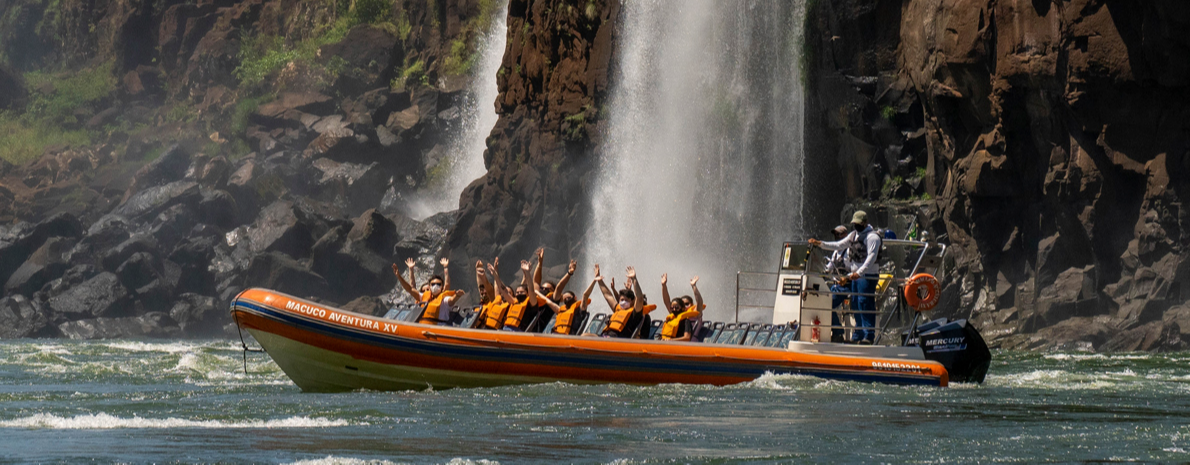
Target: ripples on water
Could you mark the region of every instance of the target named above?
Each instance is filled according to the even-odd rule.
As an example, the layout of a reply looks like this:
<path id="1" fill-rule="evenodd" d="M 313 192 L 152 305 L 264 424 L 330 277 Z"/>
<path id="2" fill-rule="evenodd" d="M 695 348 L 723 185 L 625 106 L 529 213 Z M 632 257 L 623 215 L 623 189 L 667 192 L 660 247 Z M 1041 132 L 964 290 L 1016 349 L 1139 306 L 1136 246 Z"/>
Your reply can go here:
<path id="1" fill-rule="evenodd" d="M 555 384 L 432 392 L 302 394 L 264 354 L 248 354 L 246 375 L 238 344 L 227 341 L 177 342 L 114 341 L 88 342 L 26 340 L 0 342 L 0 462 L 241 462 L 324 464 L 419 463 L 485 464 L 494 463 L 657 463 L 886 462 L 907 463 L 1085 461 L 1190 462 L 1190 354 L 1045 354 L 996 352 L 986 384 L 935 388 L 905 387 L 830 381 L 798 376 L 765 376 L 750 383 L 725 387 L 674 385 L 649 386 Z"/>

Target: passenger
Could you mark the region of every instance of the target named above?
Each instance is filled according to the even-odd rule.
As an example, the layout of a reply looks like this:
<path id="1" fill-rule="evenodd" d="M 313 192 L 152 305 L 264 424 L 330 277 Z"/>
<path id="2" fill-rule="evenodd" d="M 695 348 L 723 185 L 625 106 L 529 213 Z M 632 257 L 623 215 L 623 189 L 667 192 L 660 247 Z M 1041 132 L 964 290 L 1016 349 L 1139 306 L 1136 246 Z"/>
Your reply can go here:
<path id="1" fill-rule="evenodd" d="M 509 331 L 524 332 L 532 321 L 532 315 L 528 315 L 532 309 L 538 306 L 537 292 L 531 292 L 532 284 L 530 280 L 530 267 L 528 261 L 521 261 L 521 268 L 523 276 L 522 280 L 522 284 L 516 287 L 514 293 L 512 303 L 507 313 L 504 323 L 504 330 Z"/>
<path id="2" fill-rule="evenodd" d="M 832 310 L 840 309 L 849 297 L 843 293 L 850 293 L 851 286 L 846 277 L 847 269 L 844 250 L 834 250 L 825 267 L 825 274 L 837 276 L 830 288 L 832 295 Z M 835 311 L 832 315 L 831 343 L 844 343 L 844 330 L 842 326 L 839 312 Z M 835 241 L 840 241 L 848 234 L 848 228 L 842 224 L 832 230 Z"/>
<path id="3" fill-rule="evenodd" d="M 702 323 L 702 311 L 705 307 L 702 302 L 702 298 L 697 286 L 698 276 L 694 277 L 690 282 L 696 298 L 692 299 L 687 296 L 675 299 L 670 299 L 667 284 L 667 274 L 663 274 L 661 284 L 663 297 L 669 304 L 670 313 L 666 318 L 661 330 L 661 336 L 662 340 L 691 341 Z"/>
<path id="4" fill-rule="evenodd" d="M 479 313 L 472 323 L 471 328 L 483 328 L 488 311 L 497 302 L 496 292 L 487 278 L 482 260 L 476 260 L 475 269 L 477 287 L 480 298 L 480 306 L 476 309 Z"/>
<path id="5" fill-rule="evenodd" d="M 535 253 L 537 263 L 533 274 L 534 292 L 539 292 L 552 302 L 556 303 L 560 298 L 561 291 L 558 286 L 551 282 L 542 283 L 542 271 L 544 259 L 544 248 L 538 248 Z M 547 306 L 543 300 L 538 298 L 538 304 L 527 309 L 526 319 L 529 321 L 523 325 L 526 332 L 543 332 L 549 320 L 554 314 L 550 306 Z M 563 283 L 569 279 L 568 274 Z"/>
<path id="6" fill-rule="evenodd" d="M 633 289 L 622 289 L 617 292 L 618 300 L 613 298 L 610 290 L 599 281 L 600 287 L 609 306 L 613 312 L 607 326 L 600 336 L 607 337 L 630 338 L 636 336 L 644 319 L 644 308 L 643 299 L 637 299 L 636 296 L 641 294 L 639 284 L 636 278 L 636 273 L 634 267 L 627 267 L 627 281 Z"/>
<path id="7" fill-rule="evenodd" d="M 850 281 L 856 309 L 860 312 L 875 312 L 874 296 L 879 279 L 879 265 L 877 257 L 882 246 L 882 238 L 868 222 L 864 211 L 856 211 L 851 222 L 854 230 L 841 240 L 830 242 L 823 242 L 813 238 L 808 241 L 812 245 L 819 246 L 828 250 L 846 250 L 846 260 L 850 273 L 847 277 Z M 873 344 L 875 337 L 875 313 L 856 313 L 857 327 L 852 336 L 852 341 L 861 344 Z"/>
<path id="8" fill-rule="evenodd" d="M 570 291 L 565 291 L 562 295 L 561 305 L 554 309 L 556 316 L 555 325 L 552 331 L 555 334 L 567 334 L 572 335 L 577 333 L 581 328 L 580 326 L 588 314 L 588 309 L 590 302 L 590 296 L 595 286 L 597 281 L 601 281 L 602 277 L 597 275 L 591 282 L 585 291 L 581 300 L 576 299 L 574 293 Z"/>
<path id="9" fill-rule="evenodd" d="M 392 269 L 397 278 L 402 289 L 411 297 L 415 304 L 419 305 L 423 303 L 421 299 L 424 292 L 418 292 L 414 290 L 412 283 L 414 283 L 414 268 L 416 261 L 412 258 L 408 258 L 405 262 L 409 270 L 410 279 L 408 282 L 402 277 L 397 264 L 392 264 Z M 427 289 L 428 283 L 422 287 Z"/>
<path id="10" fill-rule="evenodd" d="M 449 290 L 449 278 L 436 275 L 431 277 L 428 283 L 430 287 L 428 291 L 422 295 L 422 301 L 426 304 L 418 323 L 442 325 L 449 324 L 451 312 L 455 303 L 465 294 L 463 290 L 455 291 Z M 448 267 L 449 262 L 448 258 L 442 258 L 440 262 L 446 276 L 449 276 Z"/>
<path id="11" fill-rule="evenodd" d="M 496 295 L 492 302 L 484 309 L 483 320 L 483 329 L 498 330 L 503 329 L 505 320 L 507 316 L 508 311 L 515 300 L 513 296 L 514 292 L 502 282 L 497 272 L 498 258 L 486 266 L 493 279 L 493 287 L 496 292 Z"/>

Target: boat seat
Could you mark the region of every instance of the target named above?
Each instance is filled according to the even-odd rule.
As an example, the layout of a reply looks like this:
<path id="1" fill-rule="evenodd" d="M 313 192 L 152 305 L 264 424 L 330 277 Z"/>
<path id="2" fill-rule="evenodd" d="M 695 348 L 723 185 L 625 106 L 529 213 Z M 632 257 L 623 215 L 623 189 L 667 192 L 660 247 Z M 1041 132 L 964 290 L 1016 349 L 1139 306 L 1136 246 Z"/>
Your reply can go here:
<path id="1" fill-rule="evenodd" d="M 399 306 L 395 306 L 386 313 L 385 318 L 401 321 L 410 321 L 415 320 L 420 316 L 421 308 L 420 306 L 401 305 Z"/>
<path id="2" fill-rule="evenodd" d="M 556 321 L 556 315 L 551 317 L 544 327 L 542 333 L 547 334 L 552 334 Z"/>
<path id="3" fill-rule="evenodd" d="M 572 326 L 570 334 L 573 335 L 582 333 L 582 328 L 584 328 L 590 318 L 590 313 L 585 310 L 577 310 L 582 312 L 578 317 L 578 322 Z"/>
<path id="4" fill-rule="evenodd" d="M 599 335 L 607 325 L 609 314 L 597 314 L 591 317 L 591 320 L 584 333 L 591 333 Z"/>
<path id="5" fill-rule="evenodd" d="M 762 324 L 759 329 L 755 331 L 754 335 L 750 344 L 747 345 L 761 347 L 765 346 L 769 338 L 773 331 L 773 324 Z"/>
<path id="6" fill-rule="evenodd" d="M 749 324 L 748 327 L 748 331 L 745 336 L 741 341 L 741 345 L 749 346 L 753 344 L 761 333 L 762 324 Z"/>
<path id="7" fill-rule="evenodd" d="M 716 342 L 720 344 L 738 344 L 744 330 L 741 326 L 746 324 L 729 323 L 724 328 L 720 336 Z"/>
<path id="8" fill-rule="evenodd" d="M 798 325 L 794 325 L 791 327 L 787 327 L 784 333 L 780 339 L 774 347 L 784 348 L 788 347 L 790 342 L 796 339 L 799 329 Z"/>
<path id="9" fill-rule="evenodd" d="M 454 324 L 454 319 L 452 316 L 452 325 L 453 325 L 465 328 L 469 328 L 473 327 L 478 317 L 481 313 L 481 307 L 466 307 L 468 308 L 459 309 L 458 313 L 461 317 L 457 325 Z"/>
<path id="10" fill-rule="evenodd" d="M 715 343 L 720 336 L 726 323 L 720 322 L 712 322 L 711 325 L 711 329 L 710 333 L 704 336 L 703 341 L 710 343 Z"/>
<path id="11" fill-rule="evenodd" d="M 691 342 L 702 342 L 706 337 L 712 333 L 713 329 L 713 323 L 708 321 L 704 321 L 700 327 L 696 329 L 695 334 L 691 337 Z"/>
<path id="12" fill-rule="evenodd" d="M 787 325 L 783 324 L 779 325 L 775 325 L 768 339 L 764 345 L 766 347 L 776 347 L 780 340 L 783 336 L 787 329 Z"/>
<path id="13" fill-rule="evenodd" d="M 659 320 L 654 320 L 651 324 L 649 330 L 649 335 L 648 339 L 660 339 L 661 335 L 661 329 L 663 321 Z"/>

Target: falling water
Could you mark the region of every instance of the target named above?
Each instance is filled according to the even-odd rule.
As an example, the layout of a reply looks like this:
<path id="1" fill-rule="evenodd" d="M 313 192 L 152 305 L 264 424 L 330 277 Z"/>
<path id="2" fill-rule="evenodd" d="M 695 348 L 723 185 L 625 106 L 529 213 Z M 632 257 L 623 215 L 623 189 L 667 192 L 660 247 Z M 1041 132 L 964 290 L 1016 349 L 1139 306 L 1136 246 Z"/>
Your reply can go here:
<path id="1" fill-rule="evenodd" d="M 606 275 L 622 277 L 625 265 L 636 265 L 644 292 L 660 304 L 659 277 L 669 272 L 672 295 L 690 294 L 688 280 L 696 274 L 713 318 L 727 318 L 733 313 L 736 271 L 776 271 L 780 242 L 802 235 L 802 120 L 803 94 L 800 69 L 804 7 L 801 1 L 629 1 L 625 7 L 619 60 L 620 70 L 611 97 L 608 141 L 603 148 L 603 165 L 592 195 L 592 228 L 586 241 L 586 263 L 603 263 Z M 757 314 L 750 317 L 757 322 L 768 317 Z"/>
<path id="2" fill-rule="evenodd" d="M 462 114 L 460 126 L 447 145 L 447 154 L 440 163 L 446 163 L 446 177 L 438 184 L 428 187 L 420 202 L 413 202 L 413 216 L 420 219 L 434 214 L 459 208 L 459 197 L 467 185 L 486 173 L 482 155 L 486 147 L 486 139 L 498 119 L 495 109 L 495 102 L 498 96 L 497 75 L 505 50 L 507 33 L 506 29 L 507 11 L 506 2 L 502 1 L 495 9 L 495 16 L 488 29 L 481 39 L 477 50 L 480 56 L 474 81 L 461 106 Z"/>

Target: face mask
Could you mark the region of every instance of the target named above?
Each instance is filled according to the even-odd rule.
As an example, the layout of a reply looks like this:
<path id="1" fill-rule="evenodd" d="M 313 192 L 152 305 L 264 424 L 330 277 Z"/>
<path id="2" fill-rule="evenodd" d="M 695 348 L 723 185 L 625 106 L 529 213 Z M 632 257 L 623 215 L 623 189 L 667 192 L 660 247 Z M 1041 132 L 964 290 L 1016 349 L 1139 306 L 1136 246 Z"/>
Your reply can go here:
<path id="1" fill-rule="evenodd" d="M 630 304 L 628 300 L 620 300 L 619 304 L 621 309 L 626 309 L 630 308 Z"/>
<path id="2" fill-rule="evenodd" d="M 436 284 L 432 284 L 434 285 L 431 285 L 430 289 L 432 293 L 436 294 L 442 291 L 442 285 Z"/>
<path id="3" fill-rule="evenodd" d="M 855 231 L 858 232 L 862 232 L 866 227 L 865 225 L 855 224 L 853 226 Z"/>
<path id="4" fill-rule="evenodd" d="M 515 296 L 517 297 L 518 302 L 524 302 L 526 299 L 527 301 L 527 294 L 519 294 Z"/>
<path id="5" fill-rule="evenodd" d="M 563 304 L 567 306 L 573 305 L 575 301 L 575 299 L 570 298 L 567 298 L 563 299 Z"/>

